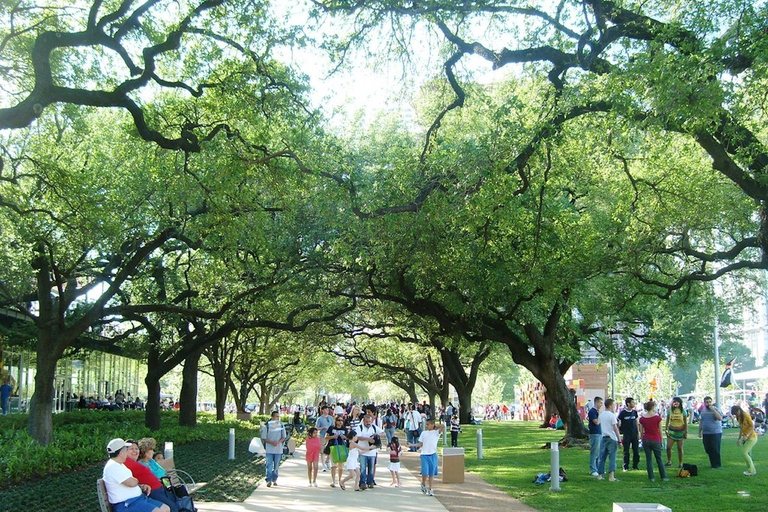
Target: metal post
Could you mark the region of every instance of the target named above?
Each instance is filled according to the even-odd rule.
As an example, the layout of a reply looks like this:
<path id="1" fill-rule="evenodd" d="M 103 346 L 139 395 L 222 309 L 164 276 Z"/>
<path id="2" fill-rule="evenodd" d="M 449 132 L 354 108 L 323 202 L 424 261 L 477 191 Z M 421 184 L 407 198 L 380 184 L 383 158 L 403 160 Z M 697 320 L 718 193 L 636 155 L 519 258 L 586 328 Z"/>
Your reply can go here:
<path id="1" fill-rule="evenodd" d="M 559 454 L 559 446 L 558 442 L 551 442 L 551 469 L 550 473 L 551 477 L 550 481 L 551 483 L 550 491 L 561 491 L 560 484 L 559 475 L 560 471 Z"/>
<path id="2" fill-rule="evenodd" d="M 714 367 L 715 405 L 719 410 L 724 411 L 721 401 L 720 380 L 719 348 L 718 325 L 716 313 L 715 312 L 714 331 Z"/>
<path id="3" fill-rule="evenodd" d="M 229 432 L 229 460 L 235 460 L 235 429 L 230 427 Z"/>
<path id="4" fill-rule="evenodd" d="M 482 428 L 478 428 L 477 431 L 477 459 L 479 460 L 483 459 L 483 439 Z"/>

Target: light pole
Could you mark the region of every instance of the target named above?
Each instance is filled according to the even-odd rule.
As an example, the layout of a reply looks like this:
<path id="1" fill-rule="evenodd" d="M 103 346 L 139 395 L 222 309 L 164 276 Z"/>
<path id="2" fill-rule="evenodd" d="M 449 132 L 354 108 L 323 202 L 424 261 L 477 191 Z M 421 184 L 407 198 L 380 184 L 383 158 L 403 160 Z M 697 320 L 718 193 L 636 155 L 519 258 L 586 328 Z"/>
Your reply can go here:
<path id="1" fill-rule="evenodd" d="M 718 328 L 718 324 L 717 319 L 715 316 L 714 329 L 714 373 L 715 395 L 715 403 L 721 410 L 723 406 L 721 402 L 719 377 L 720 373 L 719 364 L 719 349 Z"/>

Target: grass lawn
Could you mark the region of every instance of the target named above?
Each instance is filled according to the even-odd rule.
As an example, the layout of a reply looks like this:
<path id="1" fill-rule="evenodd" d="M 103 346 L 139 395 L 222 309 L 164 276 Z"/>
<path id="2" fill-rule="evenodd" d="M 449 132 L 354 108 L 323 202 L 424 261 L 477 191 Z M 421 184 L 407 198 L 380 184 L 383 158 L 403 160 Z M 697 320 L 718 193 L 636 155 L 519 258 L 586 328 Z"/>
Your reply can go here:
<path id="1" fill-rule="evenodd" d="M 722 446 L 722 469 L 711 469 L 695 425 L 691 426 L 689 437 L 685 444 L 685 462 L 698 465 L 700 476 L 682 479 L 674 477 L 675 472 L 669 471 L 670 482 L 661 482 L 656 471 L 657 481 L 652 484 L 647 477 L 644 452 L 640 452 L 640 471 L 621 472 L 622 454 L 621 447 L 617 457 L 617 482 L 599 481 L 589 475 L 589 449 L 574 448 L 560 449 L 560 464 L 567 472 L 568 482 L 561 483 L 561 492 L 550 492 L 550 484 L 538 485 L 532 482 L 538 472 L 549 472 L 551 450 L 541 448 L 547 442 L 556 441 L 562 437 L 562 432 L 538 428 L 539 423 L 527 422 L 491 422 L 476 426 L 463 426 L 458 445 L 465 447 L 465 464 L 467 469 L 527 504 L 543 512 L 610 512 L 613 502 L 659 503 L 671 508 L 674 512 L 703 511 L 731 512 L 742 511 L 768 511 L 768 466 L 764 462 L 768 455 L 768 439 L 761 437 L 752 452 L 758 474 L 754 477 L 747 477 L 742 474 L 746 467 L 736 443 L 737 429 L 724 429 Z M 483 428 L 483 460 L 477 460 L 476 428 Z M 673 464 L 677 458 L 673 452 Z"/>

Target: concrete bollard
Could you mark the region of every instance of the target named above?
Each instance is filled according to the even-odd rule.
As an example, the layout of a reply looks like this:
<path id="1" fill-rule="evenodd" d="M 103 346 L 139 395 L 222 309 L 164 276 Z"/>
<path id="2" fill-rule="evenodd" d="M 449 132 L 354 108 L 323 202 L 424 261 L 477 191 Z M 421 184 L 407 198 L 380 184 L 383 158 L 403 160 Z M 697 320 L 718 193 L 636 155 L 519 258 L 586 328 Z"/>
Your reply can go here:
<path id="1" fill-rule="evenodd" d="M 477 459 L 479 460 L 483 459 L 483 438 L 482 429 L 478 427 L 477 432 Z"/>
<path id="2" fill-rule="evenodd" d="M 551 484 L 550 491 L 561 491 L 560 484 L 559 475 L 560 471 L 559 454 L 559 446 L 558 442 L 552 442 L 551 445 L 551 471 L 550 469 L 551 481 L 550 479 Z"/>
<path id="3" fill-rule="evenodd" d="M 235 460 L 235 429 L 230 427 L 229 432 L 229 460 Z"/>
<path id="4" fill-rule="evenodd" d="M 174 453 L 173 442 L 165 442 L 163 455 L 165 459 L 172 459 L 174 455 Z"/>

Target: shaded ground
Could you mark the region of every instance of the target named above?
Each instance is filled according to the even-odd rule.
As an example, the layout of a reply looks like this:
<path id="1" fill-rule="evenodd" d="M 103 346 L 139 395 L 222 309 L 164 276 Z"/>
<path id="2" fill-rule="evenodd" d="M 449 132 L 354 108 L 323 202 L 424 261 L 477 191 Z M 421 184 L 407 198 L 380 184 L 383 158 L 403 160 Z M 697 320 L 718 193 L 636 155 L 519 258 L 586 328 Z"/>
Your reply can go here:
<path id="1" fill-rule="evenodd" d="M 264 477 L 264 460 L 256 457 L 247 452 L 248 440 L 236 442 L 236 461 L 228 461 L 228 441 L 210 442 L 203 441 L 175 446 L 175 457 L 178 467 L 191 473 L 197 482 L 207 482 L 206 487 L 200 490 L 195 500 L 222 502 L 243 500 L 249 496 Z M 71 512 L 94 512 L 99 510 L 95 482 L 102 475 L 103 462 L 95 465 L 65 474 L 25 483 L 0 490 L 0 512 L 15 512 L 23 510 L 45 511 L 64 510 Z"/>

